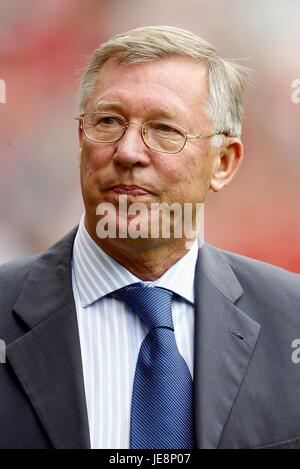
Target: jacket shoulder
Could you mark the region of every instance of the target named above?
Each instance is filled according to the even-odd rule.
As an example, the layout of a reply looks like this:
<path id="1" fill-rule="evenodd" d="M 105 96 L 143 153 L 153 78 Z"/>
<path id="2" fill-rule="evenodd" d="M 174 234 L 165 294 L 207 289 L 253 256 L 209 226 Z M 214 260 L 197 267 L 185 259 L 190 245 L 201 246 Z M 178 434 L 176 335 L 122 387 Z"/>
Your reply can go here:
<path id="1" fill-rule="evenodd" d="M 24 256 L 16 258 L 10 261 L 0 265 L 0 277 L 1 275 L 7 273 L 5 272 L 20 270 L 18 269 L 30 268 L 31 266 L 40 255 L 41 254 L 35 254 L 37 255 L 28 256 Z"/>
<path id="2" fill-rule="evenodd" d="M 273 285 L 279 283 L 288 286 L 297 286 L 298 289 L 300 285 L 300 274 L 289 271 L 281 267 L 275 265 L 251 258 L 225 250 L 219 250 L 222 256 L 224 256 L 231 267 L 238 276 L 247 279 L 251 281 L 251 279 L 257 283 L 258 279 L 266 283 L 271 283 Z"/>
<path id="3" fill-rule="evenodd" d="M 299 328 L 300 289 L 300 275 L 277 266 L 227 251 L 220 251 L 221 256 L 224 257 L 234 273 L 243 290 L 243 294 L 240 300 L 240 305 L 251 305 L 251 310 L 264 311 L 266 312 L 266 318 L 273 318 L 276 314 L 281 321 L 291 319 Z M 272 310 L 273 314 L 269 314 Z M 284 310 L 284 317 L 282 313 Z"/>
<path id="4" fill-rule="evenodd" d="M 11 282 L 15 284 L 19 281 L 24 279 L 28 274 L 32 266 L 39 257 L 39 255 L 32 255 L 34 256 L 29 256 L 17 258 L 11 261 L 4 264 L 0 265 L 0 294 L 4 291 L 3 287 Z"/>
<path id="5" fill-rule="evenodd" d="M 0 303 L 1 301 L 1 293 L 6 294 L 7 292 L 5 287 L 10 287 L 9 289 L 14 285 L 16 286 L 23 283 L 28 276 L 33 265 L 44 259 L 48 259 L 49 256 L 56 256 L 60 257 L 66 246 L 73 243 L 78 227 L 77 225 L 75 228 L 54 244 L 46 251 L 30 256 L 19 257 L 7 263 L 0 265 Z"/>
<path id="6" fill-rule="evenodd" d="M 0 266 L 0 306 L 3 310 L 3 306 L 11 301 L 16 298 L 21 288 L 28 276 L 33 265 L 39 257 L 39 255 L 33 255 L 35 256 L 21 257 Z"/>
<path id="7" fill-rule="evenodd" d="M 224 250 L 217 249 L 218 253 L 232 270 L 242 289 L 242 293 L 236 305 L 247 313 L 251 317 L 262 325 L 267 326 L 265 330 L 273 331 L 278 330 L 278 337 L 285 333 L 293 333 L 294 330 L 299 330 L 300 290 L 300 275 L 274 265 L 244 256 Z"/>

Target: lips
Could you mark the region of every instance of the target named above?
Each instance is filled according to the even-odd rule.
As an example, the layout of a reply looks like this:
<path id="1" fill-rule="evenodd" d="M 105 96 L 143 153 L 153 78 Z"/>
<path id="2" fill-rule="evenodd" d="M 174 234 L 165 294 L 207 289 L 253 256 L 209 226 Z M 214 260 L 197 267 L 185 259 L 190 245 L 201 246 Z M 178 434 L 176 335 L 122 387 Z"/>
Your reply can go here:
<path id="1" fill-rule="evenodd" d="M 134 185 L 116 185 L 111 188 L 114 192 L 118 194 L 135 195 L 145 195 L 151 193 L 150 191 L 142 187 Z"/>

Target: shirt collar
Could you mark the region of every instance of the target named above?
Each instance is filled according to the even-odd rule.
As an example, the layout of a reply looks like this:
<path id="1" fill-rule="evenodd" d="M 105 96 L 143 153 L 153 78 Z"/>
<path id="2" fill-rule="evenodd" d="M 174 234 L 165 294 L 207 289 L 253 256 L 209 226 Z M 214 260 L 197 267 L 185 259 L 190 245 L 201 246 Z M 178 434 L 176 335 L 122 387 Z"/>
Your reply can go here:
<path id="1" fill-rule="evenodd" d="M 190 250 L 158 279 L 152 282 L 145 282 L 134 275 L 99 247 L 90 236 L 85 228 L 83 215 L 74 242 L 72 264 L 82 307 L 86 307 L 105 296 L 123 287 L 137 282 L 141 282 L 151 286 L 159 286 L 170 290 L 194 305 L 194 285 L 195 269 L 198 253 L 198 245 L 196 240 Z"/>

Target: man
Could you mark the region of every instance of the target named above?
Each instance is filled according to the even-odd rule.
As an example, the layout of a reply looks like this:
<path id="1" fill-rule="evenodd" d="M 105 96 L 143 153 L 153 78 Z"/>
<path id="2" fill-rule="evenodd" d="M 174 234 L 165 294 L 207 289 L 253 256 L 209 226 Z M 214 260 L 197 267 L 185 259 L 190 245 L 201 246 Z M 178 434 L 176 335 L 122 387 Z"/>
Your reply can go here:
<path id="1" fill-rule="evenodd" d="M 293 358 L 294 344 L 300 333 L 300 276 L 269 265 L 227 252 L 199 242 L 196 206 L 204 202 L 209 191 L 219 192 L 232 180 L 242 160 L 241 125 L 243 92 L 247 70 L 220 59 L 214 47 L 190 32 L 168 27 L 146 27 L 116 36 L 96 50 L 85 72 L 80 86 L 79 159 L 85 214 L 79 226 L 45 253 L 6 264 L 0 268 L 0 338 L 6 342 L 6 363 L 0 366 L 0 447 L 8 448 L 217 448 L 300 447 L 300 367 Z M 173 205 L 193 208 L 181 217 L 174 214 L 165 221 L 162 215 Z M 189 234 L 174 235 L 183 218 L 191 223 Z M 158 228 L 155 235 L 149 230 L 155 222 Z M 165 225 L 169 225 L 169 236 L 164 236 Z M 129 208 L 125 215 L 122 206 L 125 201 Z"/>

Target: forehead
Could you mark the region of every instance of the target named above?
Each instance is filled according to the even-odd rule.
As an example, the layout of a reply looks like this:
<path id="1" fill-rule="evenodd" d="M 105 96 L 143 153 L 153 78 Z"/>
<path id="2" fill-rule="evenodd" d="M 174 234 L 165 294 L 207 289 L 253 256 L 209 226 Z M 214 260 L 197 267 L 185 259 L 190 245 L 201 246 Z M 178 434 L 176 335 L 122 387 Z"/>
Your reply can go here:
<path id="1" fill-rule="evenodd" d="M 192 60 L 179 57 L 174 57 L 166 59 L 136 64 L 118 64 L 112 59 L 108 60 L 98 72 L 94 91 L 88 103 L 88 110 L 95 110 L 100 109 L 106 101 L 116 107 L 119 105 L 128 107 L 136 112 L 158 110 L 169 110 L 179 114 L 195 112 L 200 112 L 202 105 L 206 103 L 208 95 L 208 80 L 206 67 L 200 63 L 193 62 Z"/>

